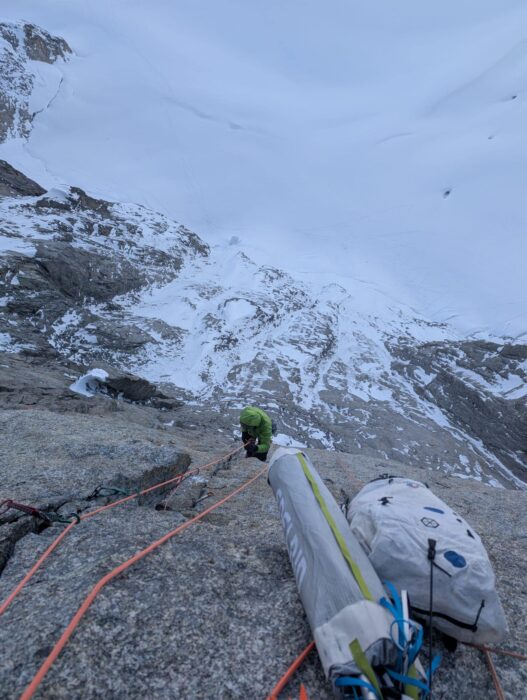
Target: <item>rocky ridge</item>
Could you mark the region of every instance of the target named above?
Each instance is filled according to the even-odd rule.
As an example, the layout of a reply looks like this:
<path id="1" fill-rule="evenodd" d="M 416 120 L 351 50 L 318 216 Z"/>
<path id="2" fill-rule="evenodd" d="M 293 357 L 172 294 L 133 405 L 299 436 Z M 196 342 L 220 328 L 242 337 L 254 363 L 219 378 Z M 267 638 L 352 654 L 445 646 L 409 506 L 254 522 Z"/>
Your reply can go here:
<path id="1" fill-rule="evenodd" d="M 2 22 L 0 26 L 0 142 L 10 138 L 25 138 L 29 135 L 32 123 L 36 115 L 46 107 L 57 93 L 61 82 L 60 74 L 56 72 L 51 90 L 40 93 L 34 89 L 42 83 L 41 73 L 58 61 L 67 61 L 72 53 L 66 41 L 62 38 L 50 35 L 46 30 L 33 24 L 23 22 L 13 23 Z M 50 67 L 46 72 L 48 78 L 53 71 Z"/>

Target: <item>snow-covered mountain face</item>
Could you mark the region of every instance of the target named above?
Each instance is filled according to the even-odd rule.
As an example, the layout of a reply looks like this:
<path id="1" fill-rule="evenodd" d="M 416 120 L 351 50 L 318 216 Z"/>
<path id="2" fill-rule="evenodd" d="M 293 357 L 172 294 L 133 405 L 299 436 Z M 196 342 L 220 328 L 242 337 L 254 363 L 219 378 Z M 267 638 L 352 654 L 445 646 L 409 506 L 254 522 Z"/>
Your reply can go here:
<path id="1" fill-rule="evenodd" d="M 392 301 L 404 301 L 432 321 L 448 321 L 463 332 L 519 337 L 527 331 L 527 296 L 522 264 L 527 252 L 523 180 L 527 155 L 525 116 L 527 77 L 527 6 L 524 0 L 448 0 L 435 4 L 414 0 L 330 0 L 253 1 L 179 0 L 65 2 L 61 0 L 2 0 L 4 19 L 32 21 L 67 39 L 75 54 L 61 69 L 64 80 L 56 99 L 35 121 L 28 148 L 36 160 L 30 168 L 25 149 L 9 147 L 2 157 L 46 187 L 74 183 L 99 198 L 137 202 L 181 221 L 215 245 L 238 235 L 241 250 L 257 261 L 303 275 L 314 288 L 334 281 L 349 289 L 359 279 L 374 284 Z"/>
<path id="2" fill-rule="evenodd" d="M 325 274 L 329 252 L 337 268 L 351 271 L 346 237 L 317 243 L 316 235 L 301 246 L 292 225 L 292 248 L 285 238 L 280 248 L 262 232 L 257 211 L 243 208 L 244 198 L 237 200 L 243 216 L 254 217 L 256 238 L 244 232 L 227 242 L 212 235 L 213 248 L 168 216 L 139 205 L 112 203 L 65 184 L 46 190 L 4 163 L 0 168 L 0 287 L 0 342 L 4 349 L 51 359 L 67 357 L 87 366 L 110 364 L 180 388 L 188 400 L 218 408 L 237 408 L 250 401 L 268 408 L 278 420 L 281 430 L 311 445 L 372 454 L 452 471 L 462 477 L 522 485 L 527 464 L 527 346 L 505 339 L 469 336 L 388 296 L 380 259 L 394 250 L 395 239 L 387 237 L 385 247 L 365 270 L 365 277 Z M 57 181 L 41 151 L 39 129 L 46 129 L 51 144 L 58 138 L 50 121 L 63 119 L 74 133 L 78 125 L 69 111 L 78 99 L 67 83 L 89 69 L 91 52 L 104 51 L 104 43 L 68 60 L 68 45 L 34 27 L 4 25 L 4 35 L 20 37 L 19 42 L 4 41 L 0 59 L 13 77 L 0 89 L 13 108 L 0 153 L 47 188 Z M 127 164 L 110 133 L 105 157 L 99 161 L 100 186 L 112 194 L 112 163 Z M 37 34 L 45 46 L 61 46 L 61 52 L 49 54 L 48 73 L 39 72 L 23 38 Z M 85 121 L 85 138 L 78 135 L 77 167 L 82 185 L 92 170 L 85 146 L 94 135 Z M 37 81 L 35 74 L 42 77 L 39 100 L 49 107 L 37 116 L 30 104 Z M 316 250 L 319 262 L 302 275 L 291 271 Z M 261 264 L 243 250 L 259 251 L 263 246 L 276 265 Z M 64 162 L 57 161 L 51 169 L 77 184 Z M 179 177 L 174 171 L 172 208 L 181 196 Z M 434 262 L 449 281 L 453 272 L 442 257 Z M 393 266 L 401 262 L 409 239 L 403 236 Z M 150 135 L 134 142 L 132 153 L 148 147 Z M 165 179 L 163 163 L 164 154 L 150 152 Z M 149 95 L 150 110 L 162 103 L 162 95 Z M 228 174 L 216 174 L 221 192 Z M 145 172 L 144 191 L 154 193 Z M 50 106 L 41 95 L 55 95 Z M 378 266 L 379 278 L 368 276 Z M 249 246 L 239 242 L 248 235 Z M 107 123 L 101 114 L 99 128 Z"/>
<path id="3" fill-rule="evenodd" d="M 61 72 L 53 65 L 59 59 L 65 59 L 71 52 L 66 42 L 58 37 L 53 37 L 43 29 L 27 23 L 4 23 L 0 22 L 0 142 L 27 138 L 30 134 L 35 117 L 48 107 L 58 93 L 62 80 Z"/>

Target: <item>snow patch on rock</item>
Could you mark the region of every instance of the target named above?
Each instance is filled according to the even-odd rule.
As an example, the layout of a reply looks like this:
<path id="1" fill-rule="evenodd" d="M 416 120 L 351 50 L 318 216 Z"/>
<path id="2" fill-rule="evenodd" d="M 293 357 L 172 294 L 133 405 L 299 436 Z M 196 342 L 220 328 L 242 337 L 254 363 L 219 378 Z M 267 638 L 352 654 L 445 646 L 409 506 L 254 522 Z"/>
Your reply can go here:
<path id="1" fill-rule="evenodd" d="M 100 391 L 104 381 L 109 377 L 108 372 L 101 369 L 95 368 L 71 384 L 69 388 L 75 393 L 88 397 L 93 397 Z"/>

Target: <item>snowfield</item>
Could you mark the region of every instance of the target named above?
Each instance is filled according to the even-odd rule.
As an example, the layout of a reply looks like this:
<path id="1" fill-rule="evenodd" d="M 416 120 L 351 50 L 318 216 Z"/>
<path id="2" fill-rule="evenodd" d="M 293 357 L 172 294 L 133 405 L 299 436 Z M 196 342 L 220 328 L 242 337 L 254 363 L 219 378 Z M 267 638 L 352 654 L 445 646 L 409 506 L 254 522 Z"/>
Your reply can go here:
<path id="1" fill-rule="evenodd" d="M 272 264 L 300 277 L 315 290 L 336 282 L 355 295 L 362 311 L 404 303 L 432 321 L 448 321 L 458 332 L 483 338 L 507 335 L 520 341 L 527 336 L 527 288 L 524 271 L 527 247 L 524 183 L 527 159 L 525 131 L 527 95 L 527 6 L 523 0 L 450 0 L 436 5 L 410 0 L 394 4 L 391 0 L 336 0 L 324 5 L 314 0 L 201 1 L 185 0 L 67 2 L 63 0 L 2 0 L 0 19 L 33 21 L 67 40 L 76 55 L 68 62 L 38 69 L 33 109 L 49 106 L 35 117 L 31 138 L 0 145 L 0 155 L 48 187 L 74 183 L 97 196 L 142 204 L 184 222 L 208 242 L 226 250 L 228 241 L 260 263 Z M 233 317 L 248 310 L 232 309 Z"/>

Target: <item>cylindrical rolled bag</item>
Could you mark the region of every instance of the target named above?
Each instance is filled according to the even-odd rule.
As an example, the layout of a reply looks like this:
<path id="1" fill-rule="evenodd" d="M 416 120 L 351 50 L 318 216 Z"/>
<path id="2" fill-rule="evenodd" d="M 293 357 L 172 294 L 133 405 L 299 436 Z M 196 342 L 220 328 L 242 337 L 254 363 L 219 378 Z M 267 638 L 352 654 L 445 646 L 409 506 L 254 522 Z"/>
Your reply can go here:
<path id="1" fill-rule="evenodd" d="M 390 581 L 398 588 L 407 589 L 412 611 L 427 617 L 429 612 L 431 564 L 429 557 L 430 539 L 434 541 L 432 618 L 434 626 L 459 641 L 478 644 L 499 642 L 507 631 L 507 624 L 495 586 L 495 577 L 484 546 L 475 530 L 457 513 L 431 492 L 425 484 L 411 479 L 385 476 L 371 482 L 364 487 L 347 506 L 346 514 L 352 531 L 363 547 L 378 575 Z"/>
<path id="2" fill-rule="evenodd" d="M 390 628 L 395 618 L 378 602 L 386 593 L 379 578 L 350 529 L 344 515 L 306 455 L 294 448 L 278 448 L 271 458 L 268 479 L 277 500 L 286 542 L 298 589 L 326 676 L 333 684 L 341 676 L 361 675 L 363 671 L 349 645 L 356 639 L 371 666 L 393 665 L 397 657 L 397 649 L 390 635 Z"/>

